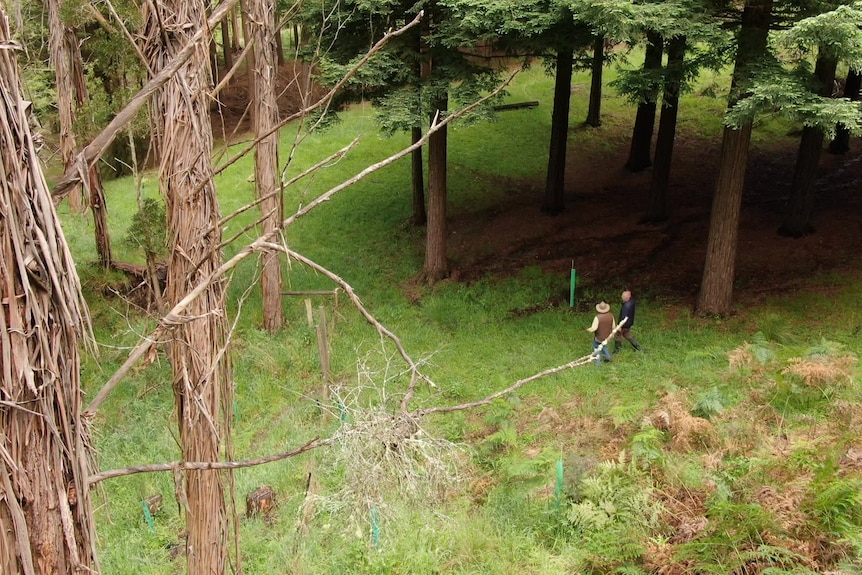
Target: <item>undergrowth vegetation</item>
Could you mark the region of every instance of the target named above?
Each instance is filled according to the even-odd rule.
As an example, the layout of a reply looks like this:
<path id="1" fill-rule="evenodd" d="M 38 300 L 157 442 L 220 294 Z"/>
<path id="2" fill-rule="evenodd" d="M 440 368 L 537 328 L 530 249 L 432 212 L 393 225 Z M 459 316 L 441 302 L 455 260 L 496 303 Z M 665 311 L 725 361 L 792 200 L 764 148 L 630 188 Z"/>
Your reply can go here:
<path id="1" fill-rule="evenodd" d="M 564 574 L 787 574 L 860 572 L 862 515 L 862 411 L 858 386 L 859 277 L 813 278 L 797 293 L 744 307 L 731 319 L 698 319 L 662 293 L 639 293 L 637 334 L 644 352 L 621 351 L 608 366 L 587 365 L 538 379 L 487 406 L 411 419 L 398 416 L 410 376 L 391 341 L 381 338 L 344 296 L 313 296 L 311 322 L 303 298 L 285 297 L 286 329 L 273 337 L 260 330 L 259 294 L 249 289 L 259 270 L 247 260 L 231 276 L 231 314 L 241 313 L 232 337 L 236 392 L 234 457 L 248 459 L 288 451 L 315 437 L 331 438 L 329 445 L 283 461 L 234 471 L 234 493 L 243 573 Z M 421 267 L 423 232 L 409 228 L 409 160 L 372 175 L 316 210 L 287 231 L 290 246 L 337 273 L 355 288 L 370 312 L 399 338 L 431 382 L 419 382 L 411 409 L 472 402 L 546 369 L 562 365 L 590 352 L 584 330 L 593 316 L 560 302 L 568 281 L 531 268 L 465 285 L 446 281 L 431 289 L 410 283 Z M 509 115 L 502 121 L 451 130 L 450 178 L 453 213 L 465 214 L 500 200 L 499 178 L 543 179 L 553 81 L 534 69 L 515 80 L 510 99 L 541 99 L 542 106 Z M 104 482 L 98 515 L 101 561 L 105 574 L 181 573 L 183 522 L 170 474 L 137 474 Z M 102 470 L 178 459 L 170 369 L 161 351 L 128 375 L 100 410 L 92 424 Z M 65 214 L 66 232 L 83 276 L 101 354 L 83 367 L 87 393 L 92 396 L 124 360 L 131 346 L 155 323 L 139 303 L 122 297 L 130 286 L 86 263 L 95 259 L 87 221 Z M 379 137 L 370 108 L 359 106 L 323 135 L 310 135 L 288 169 L 293 174 L 363 133 L 358 149 L 287 194 L 287 212 L 407 143 L 409 136 Z M 118 180 L 107 186 L 112 235 L 118 239 L 141 221 L 132 180 Z M 253 199 L 250 156 L 217 178 L 222 210 L 226 214 Z M 706 86 L 683 102 L 681 130 L 701 118 L 721 115 L 722 100 L 705 96 Z M 333 289 L 330 280 L 293 262 L 286 272 L 286 290 Z M 615 139 L 626 140 L 634 110 L 610 95 L 603 107 Z M 264 484 L 275 490 L 275 505 L 264 514 L 245 516 L 244 495 Z M 316 324 L 321 306 L 326 312 L 330 352 L 330 384 L 322 382 Z M 617 302 L 619 287 L 590 285 L 580 297 Z M 506 161 L 506 153 L 476 155 L 485 146 L 516 145 L 520 162 Z M 129 243 L 117 244 L 118 258 L 142 263 L 145 256 Z M 142 500 L 158 492 L 166 502 L 151 518 L 143 511 Z M 256 235 L 250 229 L 225 249 L 228 257 Z M 144 197 L 158 198 L 150 174 L 143 180 Z M 585 151 L 597 135 L 575 131 Z M 256 217 L 229 223 L 226 238 Z M 572 118 L 585 115 L 575 102 Z M 721 128 L 697 123 L 697 131 Z"/>

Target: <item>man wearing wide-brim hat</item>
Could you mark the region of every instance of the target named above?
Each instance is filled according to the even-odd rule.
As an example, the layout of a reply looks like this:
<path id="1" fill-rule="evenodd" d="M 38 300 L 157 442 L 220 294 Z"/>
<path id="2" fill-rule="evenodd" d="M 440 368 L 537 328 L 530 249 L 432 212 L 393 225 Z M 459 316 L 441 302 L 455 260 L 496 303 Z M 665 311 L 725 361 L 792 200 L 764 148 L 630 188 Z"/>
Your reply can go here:
<path id="1" fill-rule="evenodd" d="M 591 326 L 586 330 L 594 334 L 593 345 L 594 350 L 598 349 L 602 342 L 610 336 L 616 326 L 616 322 L 608 303 L 602 301 L 596 305 L 596 310 L 597 314 L 594 318 Z M 597 365 L 603 364 L 602 355 L 608 363 L 611 361 L 611 356 L 610 351 L 607 346 L 604 346 L 595 360 Z"/>

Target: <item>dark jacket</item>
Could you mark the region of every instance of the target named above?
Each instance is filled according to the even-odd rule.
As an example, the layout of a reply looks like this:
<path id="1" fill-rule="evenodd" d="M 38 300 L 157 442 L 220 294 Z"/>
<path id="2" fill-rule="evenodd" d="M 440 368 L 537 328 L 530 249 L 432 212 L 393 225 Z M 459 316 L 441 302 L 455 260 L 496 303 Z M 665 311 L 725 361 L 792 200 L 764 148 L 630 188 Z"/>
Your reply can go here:
<path id="1" fill-rule="evenodd" d="M 628 316 L 628 320 L 623 327 L 626 329 L 629 329 L 633 327 L 635 322 L 635 301 L 632 297 L 628 302 L 624 302 L 621 308 L 619 315 L 618 323 L 621 323 L 624 318 Z"/>

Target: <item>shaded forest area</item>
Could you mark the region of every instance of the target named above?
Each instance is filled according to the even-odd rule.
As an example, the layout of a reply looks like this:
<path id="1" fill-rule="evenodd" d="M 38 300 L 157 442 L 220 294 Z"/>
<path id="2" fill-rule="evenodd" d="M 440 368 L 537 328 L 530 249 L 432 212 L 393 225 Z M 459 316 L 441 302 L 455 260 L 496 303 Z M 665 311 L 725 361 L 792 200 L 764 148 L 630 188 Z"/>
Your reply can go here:
<path id="1" fill-rule="evenodd" d="M 543 215 L 536 206 L 541 191 L 537 182 L 504 181 L 499 184 L 511 192 L 510 201 L 482 214 L 453 214 L 451 223 L 454 278 L 467 282 L 489 274 L 497 276 L 535 265 L 567 279 L 573 262 L 584 289 L 620 291 L 625 286 L 642 293 L 646 291 L 694 303 L 702 274 L 719 143 L 681 138 L 675 157 L 669 192 L 670 216 L 666 224 L 640 224 L 650 184 L 650 171 L 633 174 L 624 169 L 627 150 L 619 148 L 615 154 L 588 156 L 570 153 L 567 174 L 567 209 L 558 216 Z M 743 199 L 735 290 L 738 302 L 791 291 L 811 274 L 827 271 L 846 272 L 857 268 L 862 241 L 859 184 L 862 179 L 862 152 L 857 139 L 846 155 L 822 154 L 817 185 L 818 192 L 814 218 L 815 233 L 794 240 L 778 234 L 790 185 L 797 146 L 769 150 L 753 149 Z M 569 298 L 561 289 L 560 300 Z"/>
<path id="2" fill-rule="evenodd" d="M 703 272 L 711 200 L 714 191 L 720 141 L 678 136 L 669 189 L 670 218 L 662 224 L 643 223 L 651 181 L 651 169 L 634 174 L 625 168 L 628 150 L 624 145 L 609 153 L 582 153 L 577 148 L 577 130 L 592 129 L 583 125 L 570 129 L 570 150 L 567 155 L 566 210 L 554 217 L 539 210 L 543 182 L 502 178 L 498 186 L 506 191 L 506 199 L 493 208 L 479 212 L 453 213 L 449 222 L 451 281 L 470 282 L 487 276 L 502 277 L 534 266 L 561 277 L 563 287 L 574 264 L 582 293 L 618 291 L 625 287 L 694 305 Z M 753 146 L 744 191 L 735 287 L 736 301 L 750 303 L 794 290 L 810 275 L 825 272 L 848 273 L 857 269 L 857 254 L 862 252 L 859 183 L 862 179 L 862 146 L 855 137 L 847 154 L 823 153 L 818 170 L 813 233 L 796 239 L 779 235 L 799 145 L 793 138 L 771 144 L 768 148 Z M 225 88 L 212 108 L 212 132 L 231 141 L 249 134 L 248 77 L 242 73 Z M 301 67 L 289 60 L 278 69 L 278 103 L 282 117 L 301 109 L 301 99 L 295 83 Z M 562 288 L 550 305 L 567 303 L 568 291 Z M 323 90 L 316 86 L 314 98 Z M 580 304 L 591 309 L 589 300 Z"/>

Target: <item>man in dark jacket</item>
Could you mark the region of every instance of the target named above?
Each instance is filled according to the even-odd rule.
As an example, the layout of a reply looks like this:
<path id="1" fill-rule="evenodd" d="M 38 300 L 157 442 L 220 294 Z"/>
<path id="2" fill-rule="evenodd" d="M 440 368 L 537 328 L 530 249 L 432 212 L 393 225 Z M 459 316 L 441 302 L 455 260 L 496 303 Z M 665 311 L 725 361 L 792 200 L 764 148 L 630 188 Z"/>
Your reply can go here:
<path id="1" fill-rule="evenodd" d="M 621 298 L 623 303 L 619 314 L 618 323 L 622 323 L 624 319 L 626 319 L 615 340 L 615 353 L 621 350 L 623 338 L 629 342 L 636 351 L 641 351 L 640 346 L 634 337 L 631 332 L 635 322 L 635 302 L 630 291 L 627 290 L 622 293 Z"/>

